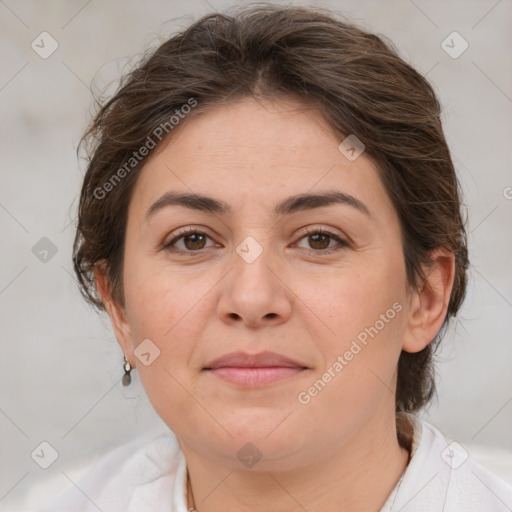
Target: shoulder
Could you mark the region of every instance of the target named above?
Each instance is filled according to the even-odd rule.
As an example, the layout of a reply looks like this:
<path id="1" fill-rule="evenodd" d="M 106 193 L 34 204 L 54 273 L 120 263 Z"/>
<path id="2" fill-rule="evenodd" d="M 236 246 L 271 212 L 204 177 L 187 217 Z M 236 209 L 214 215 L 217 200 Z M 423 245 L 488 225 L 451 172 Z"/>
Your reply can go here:
<path id="1" fill-rule="evenodd" d="M 396 510 L 419 512 L 423 511 L 464 512 L 496 512 L 510 510 L 512 506 L 512 487 L 478 463 L 462 445 L 448 439 L 436 428 L 427 422 L 408 413 L 407 417 L 414 427 L 414 440 L 412 457 L 401 484 L 396 493 Z"/>
<path id="2" fill-rule="evenodd" d="M 74 480 L 68 476 L 69 486 L 59 498 L 38 512 L 67 512 L 78 511 L 85 512 L 101 510 L 105 512 L 123 512 L 142 510 L 146 507 L 154 507 L 150 510 L 172 510 L 173 489 L 177 470 L 183 455 L 175 437 L 170 431 L 141 437 L 120 446 L 103 456 L 79 479 Z"/>
<path id="3" fill-rule="evenodd" d="M 500 478 L 472 458 L 470 454 L 461 446 L 457 443 L 451 442 L 445 452 L 446 459 L 453 460 L 450 475 L 450 484 L 447 499 L 447 512 L 464 509 L 469 512 L 485 510 L 487 512 L 512 510 L 512 487 Z"/>

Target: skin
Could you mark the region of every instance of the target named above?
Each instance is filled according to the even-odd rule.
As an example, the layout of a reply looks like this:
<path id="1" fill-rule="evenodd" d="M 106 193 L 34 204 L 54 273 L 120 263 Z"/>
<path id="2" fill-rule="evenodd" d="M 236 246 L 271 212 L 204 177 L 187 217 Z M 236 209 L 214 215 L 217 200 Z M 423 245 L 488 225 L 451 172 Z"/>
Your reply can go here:
<path id="1" fill-rule="evenodd" d="M 125 308 L 111 300 L 106 275 L 98 268 L 96 275 L 98 290 L 110 316 L 117 340 L 131 365 L 138 370 L 142 384 L 156 411 L 177 437 L 187 461 L 196 508 L 201 512 L 240 511 L 379 511 L 407 464 L 407 453 L 397 442 L 394 403 L 398 360 L 401 350 L 417 352 L 431 342 L 443 323 L 453 282 L 454 257 L 444 250 L 434 251 L 428 275 L 429 286 L 412 292 L 406 280 L 399 220 L 372 161 L 363 153 L 351 163 L 337 148 L 343 138 L 332 130 L 318 112 L 291 99 L 260 102 L 247 98 L 212 109 L 177 126 L 168 140 L 153 153 L 140 174 L 129 206 L 124 263 Z M 212 359 L 236 350 L 252 353 L 271 350 L 300 361 L 309 368 L 292 378 L 257 389 L 240 388 L 202 370 Z M 403 308 L 307 405 L 297 401 L 298 393 L 308 390 L 366 328 L 371 326 L 397 302 Z M 272 211 L 275 204 L 295 194 L 324 192 L 333 189 L 352 195 L 368 207 L 369 216 L 344 203 L 277 216 Z M 233 213 L 224 215 L 169 205 L 146 220 L 148 208 L 167 191 L 204 194 L 229 203 Z M 148 367 L 139 361 L 133 351 L 146 338 L 159 348 L 160 354 Z M 250 264 L 235 251 L 248 235 L 255 239 L 263 252 Z M 181 227 L 192 226 L 208 238 L 182 238 L 174 244 L 175 251 L 161 249 Z M 263 456 L 251 468 L 243 464 L 236 453 L 250 441 Z M 349 244 L 342 247 L 335 238 L 313 236 L 315 227 L 327 229 Z M 326 254 L 325 247 L 340 249 Z"/>

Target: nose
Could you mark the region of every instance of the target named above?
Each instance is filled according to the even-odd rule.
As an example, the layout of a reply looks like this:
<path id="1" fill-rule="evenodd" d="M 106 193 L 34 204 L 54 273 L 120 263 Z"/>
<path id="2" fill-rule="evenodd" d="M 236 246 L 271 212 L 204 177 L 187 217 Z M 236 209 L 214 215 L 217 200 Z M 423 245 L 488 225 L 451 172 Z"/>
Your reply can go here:
<path id="1" fill-rule="evenodd" d="M 292 311 L 293 295 L 290 289 L 286 286 L 283 273 L 276 261 L 271 254 L 271 249 L 267 248 L 253 261 L 245 259 L 237 253 L 234 254 L 233 261 L 234 268 L 227 275 L 223 282 L 223 288 L 218 304 L 218 315 L 223 321 L 232 325 L 240 324 L 253 329 L 271 325 L 275 326 L 285 322 L 289 319 Z"/>

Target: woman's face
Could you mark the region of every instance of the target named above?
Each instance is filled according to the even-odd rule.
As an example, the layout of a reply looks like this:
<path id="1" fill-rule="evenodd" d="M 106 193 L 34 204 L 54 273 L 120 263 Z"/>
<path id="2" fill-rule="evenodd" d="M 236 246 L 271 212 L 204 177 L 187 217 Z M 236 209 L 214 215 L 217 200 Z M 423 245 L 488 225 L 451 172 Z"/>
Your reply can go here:
<path id="1" fill-rule="evenodd" d="M 136 366 L 147 395 L 159 415 L 178 437 L 182 448 L 223 463 L 244 464 L 243 455 L 252 455 L 261 468 L 284 468 L 329 457 L 333 450 L 356 449 L 353 441 L 370 437 L 393 420 L 397 362 L 407 334 L 411 301 L 407 288 L 399 221 L 373 163 L 364 155 L 338 149 L 343 139 L 336 136 L 318 113 L 290 100 L 260 104 L 249 98 L 210 110 L 174 129 L 170 140 L 149 158 L 138 179 L 129 208 L 123 277 L 126 305 L 124 321 L 115 327 L 117 337 L 132 366 Z M 270 370 L 241 368 L 207 369 L 213 360 L 236 351 L 252 355 L 270 351 L 292 360 L 291 367 Z M 194 196 L 178 202 L 161 200 L 167 194 Z"/>

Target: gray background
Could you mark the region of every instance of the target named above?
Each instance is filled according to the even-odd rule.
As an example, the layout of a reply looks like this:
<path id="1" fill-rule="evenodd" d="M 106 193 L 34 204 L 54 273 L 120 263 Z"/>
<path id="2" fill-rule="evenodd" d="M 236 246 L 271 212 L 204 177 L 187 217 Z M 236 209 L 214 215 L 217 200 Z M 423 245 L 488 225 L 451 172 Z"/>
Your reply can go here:
<path id="1" fill-rule="evenodd" d="M 127 58 L 159 44 L 178 27 L 184 27 L 205 13 L 233 5 L 220 0 L 179 2 L 175 1 L 28 1 L 0 0 L 0 58 L 1 160 L 0 219 L 2 242 L 0 273 L 1 355 L 0 360 L 0 510 L 30 510 L 78 477 L 83 464 L 135 436 L 166 428 L 148 403 L 135 373 L 133 385 L 124 389 L 120 383 L 122 355 L 106 317 L 99 317 L 80 297 L 72 271 L 71 252 L 76 202 L 84 168 L 76 159 L 76 146 L 93 110 L 90 86 L 101 89 L 116 77 Z M 458 321 L 444 341 L 439 364 L 439 399 L 424 416 L 444 432 L 475 452 L 481 458 L 490 457 L 498 470 L 509 477 L 512 458 L 512 346 L 510 333 L 512 312 L 511 238 L 512 190 L 511 160 L 512 153 L 511 0 L 389 1 L 340 1 L 315 3 L 341 11 L 362 26 L 392 38 L 402 55 L 431 80 L 443 104 L 445 132 L 460 176 L 469 213 L 469 240 L 472 264 L 468 297 Z M 50 469 L 41 469 L 30 456 L 42 441 L 48 441 L 60 455 Z M 444 51 L 440 43 L 455 30 L 470 44 L 467 50 L 455 60 Z M 58 42 L 58 49 L 45 60 L 31 48 L 31 42 L 44 30 Z M 46 236 L 58 251 L 44 262 L 32 250 Z"/>

